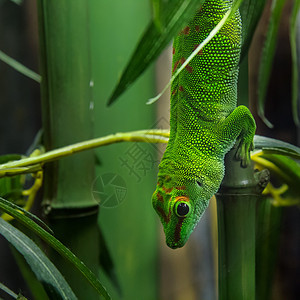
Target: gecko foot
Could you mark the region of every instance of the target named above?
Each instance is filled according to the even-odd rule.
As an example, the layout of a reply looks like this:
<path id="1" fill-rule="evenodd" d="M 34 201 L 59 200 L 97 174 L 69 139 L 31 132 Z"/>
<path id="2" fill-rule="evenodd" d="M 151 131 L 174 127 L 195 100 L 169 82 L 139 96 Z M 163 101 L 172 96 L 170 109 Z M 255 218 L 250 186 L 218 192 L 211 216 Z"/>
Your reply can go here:
<path id="1" fill-rule="evenodd" d="M 246 167 L 249 165 L 251 160 L 250 155 L 250 151 L 254 149 L 253 139 L 251 142 L 247 142 L 244 140 L 240 140 L 237 151 L 236 152 L 236 159 L 241 161 L 241 166 L 245 168 Z"/>

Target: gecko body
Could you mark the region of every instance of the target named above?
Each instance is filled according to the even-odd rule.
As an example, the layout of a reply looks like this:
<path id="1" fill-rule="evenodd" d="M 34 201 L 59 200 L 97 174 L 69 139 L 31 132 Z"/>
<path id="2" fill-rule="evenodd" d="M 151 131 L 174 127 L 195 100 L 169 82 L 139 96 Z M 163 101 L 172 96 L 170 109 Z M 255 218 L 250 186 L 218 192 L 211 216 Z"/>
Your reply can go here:
<path id="1" fill-rule="evenodd" d="M 172 83 L 171 94 L 170 138 L 159 167 L 157 186 L 152 198 L 152 203 L 163 224 L 167 245 L 172 248 L 183 247 L 208 205 L 210 199 L 218 190 L 224 176 L 224 156 L 233 146 L 239 140 L 236 157 L 241 160 L 242 166 L 246 166 L 250 160 L 250 151 L 253 145 L 253 138 L 255 131 L 255 122 L 249 110 L 244 106 L 237 106 L 237 90 L 238 68 L 241 46 L 241 18 L 238 10 L 210 42 L 201 50 Z M 193 19 L 179 34 L 174 40 L 172 70 L 173 74 L 219 22 L 232 4 L 232 0 L 207 0 Z"/>

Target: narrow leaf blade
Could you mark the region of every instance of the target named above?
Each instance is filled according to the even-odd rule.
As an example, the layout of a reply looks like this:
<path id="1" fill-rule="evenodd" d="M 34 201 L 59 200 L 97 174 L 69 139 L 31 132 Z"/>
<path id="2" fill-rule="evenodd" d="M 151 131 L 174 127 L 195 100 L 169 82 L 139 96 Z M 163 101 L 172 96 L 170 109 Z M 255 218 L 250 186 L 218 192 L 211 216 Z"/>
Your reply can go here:
<path id="1" fill-rule="evenodd" d="M 277 36 L 281 15 L 285 1 L 286 0 L 273 0 L 272 6 L 272 10 L 269 22 L 266 39 L 263 50 L 261 58 L 261 62 L 259 67 L 258 84 L 258 114 L 268 127 L 272 128 L 273 126 L 268 120 L 265 116 L 264 111 L 264 107 L 269 80 L 276 47 L 277 41 Z"/>
<path id="2" fill-rule="evenodd" d="M 253 0 L 244 0 L 240 7 L 240 12 L 242 20 L 242 29 L 243 41 L 241 53 L 241 62 L 245 56 L 246 57 L 247 54 L 258 22 L 261 16 L 265 6 L 266 2 L 266 0 L 259 0 L 261 1 Z"/>
<path id="3" fill-rule="evenodd" d="M 77 299 L 77 298 L 63 277 L 53 264 L 33 241 L 20 231 L 1 218 L 0 219 L 0 233 L 23 255 L 27 262 L 31 267 L 39 281 L 43 282 L 43 284 L 48 293 L 57 299 Z"/>
<path id="4" fill-rule="evenodd" d="M 119 82 L 115 88 L 107 104 L 111 105 L 145 70 L 159 55 L 175 35 L 188 21 L 194 14 L 197 9 L 199 9 L 204 2 L 204 0 L 174 0 L 172 1 L 168 1 L 162 8 L 161 17 L 166 25 L 162 30 L 159 30 L 154 21 L 151 22 L 139 42 L 121 77 Z"/>
<path id="5" fill-rule="evenodd" d="M 295 0 L 292 12 L 290 24 L 290 43 L 291 47 L 292 67 L 292 107 L 293 117 L 295 124 L 299 126 L 300 123 L 299 118 L 299 113 L 298 96 L 299 90 L 298 86 L 300 85 L 299 78 L 299 69 L 300 49 L 296 50 L 300 47 L 300 38 L 298 37 L 300 34 L 300 13 L 299 15 L 300 7 L 300 0 Z M 298 46 L 297 43 L 297 37 L 298 39 Z"/>
<path id="6" fill-rule="evenodd" d="M 39 282 L 30 267 L 27 263 L 22 254 L 19 253 L 15 248 L 11 247 L 11 251 L 13 255 L 14 259 L 17 264 L 19 270 L 25 282 L 33 297 L 33 299 L 37 299 L 50 300 L 41 282 Z"/>
<path id="7" fill-rule="evenodd" d="M 18 211 L 12 208 L 0 197 L 0 209 L 13 217 L 19 222 L 28 228 L 42 239 L 49 245 L 59 253 L 59 254 L 70 262 L 88 281 L 97 291 L 101 295 L 106 299 L 110 299 L 110 297 L 106 290 L 101 283 L 98 278 L 94 275 L 90 269 L 86 267 L 84 263 L 79 259 L 66 247 L 62 243 L 49 233 L 29 218 Z"/>
<path id="8" fill-rule="evenodd" d="M 156 25 L 159 30 L 162 30 L 162 18 L 161 14 L 162 6 L 162 0 L 152 0 L 153 19 L 154 24 Z"/>
<path id="9" fill-rule="evenodd" d="M 100 248 L 99 259 L 100 265 L 108 277 L 114 285 L 116 289 L 120 296 L 122 295 L 122 291 L 121 287 L 120 282 L 115 271 L 114 261 L 113 260 L 110 254 L 110 252 L 106 241 L 103 233 L 100 227 L 98 227 L 99 241 Z"/>
<path id="10" fill-rule="evenodd" d="M 11 1 L 18 5 L 21 5 L 23 1 L 24 0 L 9 0 Z"/>
<path id="11" fill-rule="evenodd" d="M 36 222 L 36 223 L 41 225 L 51 234 L 53 234 L 53 232 L 51 228 L 48 225 L 35 215 L 31 213 L 30 212 L 25 210 L 19 206 L 1 197 L 0 196 L 0 201 L 9 207 L 13 209 L 21 211 L 24 215 Z"/>
<path id="12" fill-rule="evenodd" d="M 300 178 L 300 165 L 296 161 L 289 157 L 283 155 L 263 153 L 262 157 L 273 163 L 280 171 L 280 173 L 276 174 L 283 182 L 287 184 L 289 188 L 288 192 L 292 197 L 296 199 L 300 199 L 299 195 L 300 193 L 300 184 L 299 186 Z"/>
<path id="13" fill-rule="evenodd" d="M 291 144 L 275 139 L 267 137 L 256 135 L 255 135 L 254 139 L 255 149 L 261 149 L 268 152 L 269 153 L 277 154 L 281 154 L 295 158 L 300 159 L 300 148 Z"/>
<path id="14" fill-rule="evenodd" d="M 30 78 L 39 83 L 41 82 L 41 76 L 23 65 L 14 59 L 5 54 L 4 52 L 0 50 L 0 61 L 2 61 L 7 64 L 11 67 L 25 76 Z"/>
<path id="15" fill-rule="evenodd" d="M 12 298 L 17 299 L 18 295 L 16 294 L 6 286 L 0 282 L 0 289 L 6 293 L 7 294 L 11 296 Z"/>

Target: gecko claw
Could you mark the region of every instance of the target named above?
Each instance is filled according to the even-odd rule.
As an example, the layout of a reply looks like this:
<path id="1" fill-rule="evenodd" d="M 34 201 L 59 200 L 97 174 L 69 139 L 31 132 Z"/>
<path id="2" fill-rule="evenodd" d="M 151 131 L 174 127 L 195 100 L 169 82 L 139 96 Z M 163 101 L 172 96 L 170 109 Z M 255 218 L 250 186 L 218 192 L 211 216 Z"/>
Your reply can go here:
<path id="1" fill-rule="evenodd" d="M 236 152 L 236 159 L 241 161 L 241 166 L 245 168 L 250 164 L 251 160 L 250 155 L 250 151 L 254 149 L 254 146 L 253 141 L 250 143 L 240 141 L 238 148 Z"/>

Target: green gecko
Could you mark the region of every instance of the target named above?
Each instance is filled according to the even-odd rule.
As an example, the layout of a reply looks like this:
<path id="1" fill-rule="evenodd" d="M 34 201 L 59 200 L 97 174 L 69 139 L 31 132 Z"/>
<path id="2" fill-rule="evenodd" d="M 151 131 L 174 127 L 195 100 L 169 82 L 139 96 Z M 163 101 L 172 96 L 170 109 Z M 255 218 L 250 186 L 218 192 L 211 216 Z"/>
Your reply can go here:
<path id="1" fill-rule="evenodd" d="M 152 197 L 152 203 L 163 224 L 167 245 L 174 249 L 184 246 L 190 235 L 208 206 L 210 198 L 217 192 L 224 176 L 224 156 L 234 145 L 238 141 L 236 156 L 244 167 L 250 163 L 250 151 L 253 147 L 253 139 L 256 128 L 255 122 L 248 108 L 244 106 L 237 106 L 237 84 L 241 44 L 241 18 L 238 10 L 210 42 L 201 50 L 172 83 L 171 92 L 170 138 L 165 152 L 159 166 L 158 181 L 156 189 Z M 191 22 L 184 28 L 174 40 L 173 53 L 173 74 L 219 22 L 231 6 L 233 0 L 207 0 Z"/>

